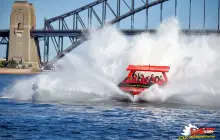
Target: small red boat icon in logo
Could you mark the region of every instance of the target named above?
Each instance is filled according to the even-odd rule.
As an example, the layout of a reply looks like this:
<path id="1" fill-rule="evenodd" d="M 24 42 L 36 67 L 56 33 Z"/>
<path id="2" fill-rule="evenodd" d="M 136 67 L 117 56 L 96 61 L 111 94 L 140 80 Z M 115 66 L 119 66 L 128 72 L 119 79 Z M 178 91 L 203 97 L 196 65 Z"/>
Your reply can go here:
<path id="1" fill-rule="evenodd" d="M 190 133 L 191 137 L 193 135 L 200 135 L 213 134 L 214 130 L 216 129 L 214 128 L 190 128 Z"/>

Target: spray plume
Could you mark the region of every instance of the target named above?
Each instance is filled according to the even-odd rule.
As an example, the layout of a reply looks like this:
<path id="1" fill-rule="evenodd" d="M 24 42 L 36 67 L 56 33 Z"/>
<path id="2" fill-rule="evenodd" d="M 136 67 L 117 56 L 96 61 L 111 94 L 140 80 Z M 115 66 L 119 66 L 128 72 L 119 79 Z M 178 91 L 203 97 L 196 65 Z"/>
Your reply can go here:
<path id="1" fill-rule="evenodd" d="M 185 36 L 180 34 L 180 30 L 178 20 L 172 18 L 163 22 L 157 30 L 157 34 L 153 35 L 146 33 L 130 37 L 126 37 L 116 29 L 112 27 L 107 27 L 97 32 L 93 32 L 91 40 L 83 44 L 70 54 L 66 55 L 60 63 L 64 69 L 59 72 L 52 72 L 37 76 L 31 79 L 19 80 L 8 91 L 8 89 L 2 94 L 6 97 L 23 100 L 30 100 L 34 97 L 39 101 L 88 101 L 97 100 L 124 99 L 132 101 L 144 100 L 151 102 L 176 102 L 185 104 L 214 105 L 220 105 L 218 99 L 220 96 L 220 89 L 218 85 L 220 82 L 220 67 L 218 64 L 220 51 L 219 47 L 220 39 L 216 36 Z M 116 85 L 127 75 L 126 68 L 128 64 L 155 65 L 168 65 L 172 67 L 168 74 L 169 84 L 162 88 L 155 86 L 144 92 L 134 100 L 128 94 L 124 94 Z M 34 93 L 31 89 L 34 83 L 38 84 L 40 90 L 37 96 Z"/>

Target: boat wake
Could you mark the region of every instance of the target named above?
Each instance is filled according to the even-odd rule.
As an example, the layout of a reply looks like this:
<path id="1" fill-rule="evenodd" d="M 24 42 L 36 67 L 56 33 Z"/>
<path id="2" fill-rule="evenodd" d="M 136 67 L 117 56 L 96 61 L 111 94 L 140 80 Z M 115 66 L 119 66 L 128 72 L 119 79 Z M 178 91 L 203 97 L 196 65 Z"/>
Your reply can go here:
<path id="1" fill-rule="evenodd" d="M 107 27 L 99 31 L 92 33 L 92 39 L 86 42 L 79 47 L 75 49 L 72 53 L 65 56 L 59 64 L 64 68 L 59 72 L 52 72 L 40 75 L 30 79 L 20 80 L 14 83 L 14 85 L 4 90 L 3 97 L 6 97 L 21 100 L 46 101 L 71 101 L 73 102 L 105 100 L 117 100 L 122 101 L 127 100 L 132 102 L 143 100 L 148 102 L 171 103 L 206 105 L 215 105 L 219 106 L 220 104 L 217 100 L 220 96 L 219 78 L 220 74 L 220 67 L 218 64 L 220 51 L 219 47 L 220 39 L 216 36 L 211 35 L 207 36 L 184 36 L 179 33 L 180 29 L 178 20 L 171 18 L 163 22 L 157 30 L 157 34 L 154 35 L 146 33 L 131 37 L 124 36 L 120 31 L 112 27 Z M 171 68 L 168 74 L 169 84 L 162 88 L 154 86 L 140 94 L 138 97 L 134 98 L 128 94 L 124 94 L 116 85 L 127 75 L 126 68 L 128 64 L 139 65 L 144 65 L 148 64 L 155 65 L 169 65 Z M 36 93 L 32 89 L 32 84 L 37 84 L 39 89 Z"/>

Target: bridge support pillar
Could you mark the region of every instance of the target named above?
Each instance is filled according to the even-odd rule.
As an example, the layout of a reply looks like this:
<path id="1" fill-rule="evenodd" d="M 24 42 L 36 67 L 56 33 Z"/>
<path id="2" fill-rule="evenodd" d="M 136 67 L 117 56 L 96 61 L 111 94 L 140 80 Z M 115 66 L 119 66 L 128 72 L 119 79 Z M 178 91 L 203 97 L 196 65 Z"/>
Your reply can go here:
<path id="1" fill-rule="evenodd" d="M 7 43 L 6 52 L 6 61 L 8 61 L 8 57 L 9 49 L 9 43 Z"/>
<path id="2" fill-rule="evenodd" d="M 13 4 L 10 20 L 10 38 L 9 42 L 8 55 L 7 59 L 10 60 L 15 60 L 19 62 L 22 66 L 39 68 L 40 66 L 40 57 L 38 54 L 38 48 L 36 44 L 35 39 L 30 36 L 30 32 L 31 30 L 36 28 L 36 20 L 35 11 L 33 5 L 24 1 L 15 1 L 14 6 Z"/>

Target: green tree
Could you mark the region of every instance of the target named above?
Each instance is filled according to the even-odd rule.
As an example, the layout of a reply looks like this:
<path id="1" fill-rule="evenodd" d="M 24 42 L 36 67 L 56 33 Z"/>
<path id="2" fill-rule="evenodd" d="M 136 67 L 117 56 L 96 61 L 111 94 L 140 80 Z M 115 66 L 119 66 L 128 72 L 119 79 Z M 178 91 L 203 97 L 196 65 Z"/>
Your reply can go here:
<path id="1" fill-rule="evenodd" d="M 4 67 L 3 63 L 2 62 L 1 60 L 0 62 L 0 67 Z"/>
<path id="2" fill-rule="evenodd" d="M 8 62 L 6 61 L 2 61 L 3 67 L 7 67 Z"/>
<path id="3" fill-rule="evenodd" d="M 25 65 L 22 65 L 22 69 L 25 69 Z"/>
<path id="4" fill-rule="evenodd" d="M 9 60 L 8 63 L 8 68 L 16 68 L 18 65 L 18 63 L 14 60 Z"/>
<path id="5" fill-rule="evenodd" d="M 32 66 L 32 64 L 28 64 L 28 67 L 31 68 Z"/>

